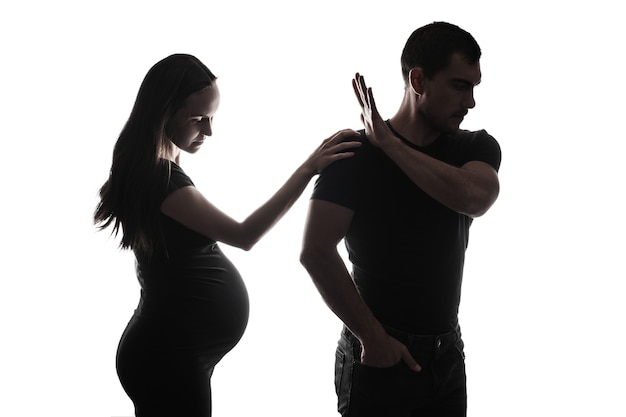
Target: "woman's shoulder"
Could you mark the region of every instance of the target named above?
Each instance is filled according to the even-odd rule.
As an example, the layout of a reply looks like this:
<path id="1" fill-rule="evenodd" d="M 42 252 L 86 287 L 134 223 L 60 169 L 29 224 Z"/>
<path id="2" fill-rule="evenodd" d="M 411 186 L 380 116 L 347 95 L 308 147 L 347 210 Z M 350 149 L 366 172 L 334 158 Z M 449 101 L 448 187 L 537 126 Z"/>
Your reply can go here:
<path id="1" fill-rule="evenodd" d="M 172 161 L 168 161 L 165 165 L 167 169 L 168 181 L 168 194 L 180 188 L 188 186 L 195 186 L 191 179 L 179 165 Z"/>

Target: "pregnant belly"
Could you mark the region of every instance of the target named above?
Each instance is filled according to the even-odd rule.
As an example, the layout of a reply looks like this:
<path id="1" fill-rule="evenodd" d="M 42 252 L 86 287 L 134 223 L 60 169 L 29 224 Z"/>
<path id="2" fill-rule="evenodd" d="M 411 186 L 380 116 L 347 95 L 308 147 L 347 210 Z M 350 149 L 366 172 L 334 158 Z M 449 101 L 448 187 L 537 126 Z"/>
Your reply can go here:
<path id="1" fill-rule="evenodd" d="M 241 276 L 235 267 L 216 244 L 183 256 L 173 257 L 161 264 L 137 265 L 137 275 L 142 288 L 141 301 L 134 315 L 143 319 L 157 322 L 171 333 L 181 333 L 180 337 L 190 343 L 199 345 L 221 341 L 235 344 L 241 338 L 248 322 L 249 306 L 248 294 Z"/>
<path id="2" fill-rule="evenodd" d="M 155 336 L 161 346 L 169 348 L 193 348 L 212 347 L 216 344 L 233 347 L 241 338 L 247 325 L 249 312 L 249 302 L 246 287 L 237 273 L 218 276 L 178 276 L 179 282 L 170 281 L 171 285 L 147 285 L 142 289 L 140 301 L 134 315 L 141 319 L 136 325 L 141 324 L 146 332 L 158 332 L 161 336 Z M 154 341 L 154 336 L 149 338 Z"/>

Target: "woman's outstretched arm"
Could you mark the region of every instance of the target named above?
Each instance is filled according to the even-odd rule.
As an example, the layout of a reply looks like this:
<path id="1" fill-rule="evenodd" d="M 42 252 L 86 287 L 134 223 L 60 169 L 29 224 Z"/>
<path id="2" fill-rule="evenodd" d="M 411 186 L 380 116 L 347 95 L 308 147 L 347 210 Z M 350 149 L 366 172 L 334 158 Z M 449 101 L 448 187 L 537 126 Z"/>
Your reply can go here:
<path id="1" fill-rule="evenodd" d="M 349 137 L 359 135 L 355 130 L 346 129 L 338 132 L 324 141 L 290 177 L 284 184 L 273 196 L 241 222 L 234 220 L 211 203 L 193 186 L 182 187 L 171 194 L 162 202 L 161 211 L 166 215 L 189 228 L 214 240 L 247 250 L 251 249 L 288 211 L 298 199 L 312 178 L 333 162 L 354 155 L 349 149 L 360 146 L 360 141 L 344 141 Z"/>

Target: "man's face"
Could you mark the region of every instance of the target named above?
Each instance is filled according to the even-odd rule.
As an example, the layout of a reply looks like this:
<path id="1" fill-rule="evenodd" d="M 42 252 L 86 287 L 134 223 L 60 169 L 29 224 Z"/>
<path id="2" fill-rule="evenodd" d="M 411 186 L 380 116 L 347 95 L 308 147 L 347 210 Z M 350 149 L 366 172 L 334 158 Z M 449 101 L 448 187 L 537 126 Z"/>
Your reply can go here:
<path id="1" fill-rule="evenodd" d="M 419 110 L 425 121 L 435 130 L 446 133 L 456 132 L 468 110 L 475 106 L 473 91 L 475 86 L 480 83 L 481 75 L 479 62 L 470 65 L 461 54 L 453 54 L 449 66 L 436 74 L 433 78 L 425 78 L 424 87 Z"/>

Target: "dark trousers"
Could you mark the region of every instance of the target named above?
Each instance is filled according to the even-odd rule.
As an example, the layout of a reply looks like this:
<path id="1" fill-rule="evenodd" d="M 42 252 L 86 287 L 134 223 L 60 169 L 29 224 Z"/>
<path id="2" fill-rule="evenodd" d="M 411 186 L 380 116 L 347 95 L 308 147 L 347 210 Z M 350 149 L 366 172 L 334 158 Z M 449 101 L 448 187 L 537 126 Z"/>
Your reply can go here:
<path id="1" fill-rule="evenodd" d="M 361 347 L 359 340 L 346 328 L 344 328 L 336 350 L 335 383 L 338 399 L 338 409 L 343 417 L 462 417 L 466 416 L 467 401 L 465 365 L 464 361 L 463 344 L 459 330 L 447 334 L 430 336 L 406 334 L 392 329 L 386 329 L 390 335 L 406 345 L 413 356 L 422 368 L 421 372 L 413 372 L 402 362 L 390 368 L 379 368 L 369 367 L 360 363 Z"/>

